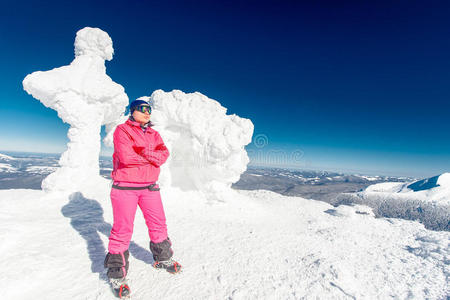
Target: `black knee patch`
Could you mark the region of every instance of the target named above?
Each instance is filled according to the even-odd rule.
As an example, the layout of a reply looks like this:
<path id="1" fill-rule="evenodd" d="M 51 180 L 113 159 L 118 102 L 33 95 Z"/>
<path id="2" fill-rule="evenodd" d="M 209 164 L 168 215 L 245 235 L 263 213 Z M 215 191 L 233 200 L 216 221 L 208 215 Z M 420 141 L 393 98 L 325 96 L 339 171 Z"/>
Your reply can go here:
<path id="1" fill-rule="evenodd" d="M 108 253 L 105 258 L 104 265 L 105 268 L 108 268 L 107 274 L 108 278 L 121 278 L 125 277 L 128 271 L 129 265 L 128 259 L 129 257 L 129 252 L 127 249 L 124 253 L 116 254 L 114 254 Z"/>

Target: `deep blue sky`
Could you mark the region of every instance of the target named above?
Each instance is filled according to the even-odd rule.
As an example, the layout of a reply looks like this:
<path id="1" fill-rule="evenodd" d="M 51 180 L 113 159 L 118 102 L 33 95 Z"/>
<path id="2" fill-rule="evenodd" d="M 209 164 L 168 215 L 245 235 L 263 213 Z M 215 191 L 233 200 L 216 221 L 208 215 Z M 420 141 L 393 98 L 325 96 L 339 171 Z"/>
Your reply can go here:
<path id="1" fill-rule="evenodd" d="M 2 1 L 0 9 L 0 150 L 60 152 L 65 149 L 67 126 L 49 109 L 23 91 L 21 82 L 28 73 L 69 64 L 73 58 L 73 44 L 76 31 L 86 26 L 98 27 L 108 32 L 113 40 L 115 51 L 114 59 L 107 63 L 107 72 L 113 80 L 123 85 L 130 99 L 149 94 L 156 89 L 197 91 L 217 100 L 232 113 L 251 119 L 255 126 L 254 136 L 262 134 L 269 144 L 261 148 L 247 146 L 254 162 L 280 163 L 305 168 L 419 176 L 427 176 L 450 171 L 450 5 L 448 1 L 307 1 L 245 1 L 118 1 Z M 291 156 L 300 151 L 304 154 L 300 160 L 290 161 Z"/>

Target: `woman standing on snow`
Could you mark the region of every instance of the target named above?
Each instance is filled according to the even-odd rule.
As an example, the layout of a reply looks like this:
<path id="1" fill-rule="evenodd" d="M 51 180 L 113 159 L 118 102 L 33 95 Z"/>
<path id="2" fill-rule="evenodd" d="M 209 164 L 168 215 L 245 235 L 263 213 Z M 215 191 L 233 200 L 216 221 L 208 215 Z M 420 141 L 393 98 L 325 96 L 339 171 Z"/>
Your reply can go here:
<path id="1" fill-rule="evenodd" d="M 172 273 L 180 272 L 181 265 L 172 259 L 173 252 L 171 248 L 171 242 L 168 236 L 165 215 L 157 182 L 160 171 L 160 167 L 168 158 L 169 152 L 158 132 L 151 128 L 152 125 L 150 121 L 151 107 L 148 102 L 141 100 L 135 100 L 130 105 L 130 117 L 125 123 L 118 126 L 114 133 L 114 146 L 112 178 L 114 182 L 110 193 L 113 210 L 114 222 L 109 239 L 108 253 L 105 259 L 105 268 L 108 268 L 107 274 L 120 297 L 125 296 L 130 292 L 125 280 L 129 265 L 128 261 L 129 253 L 128 248 L 132 236 L 135 214 L 138 204 L 143 213 L 151 242 L 150 247 L 155 262 L 153 266 L 157 268 L 163 268 Z"/>

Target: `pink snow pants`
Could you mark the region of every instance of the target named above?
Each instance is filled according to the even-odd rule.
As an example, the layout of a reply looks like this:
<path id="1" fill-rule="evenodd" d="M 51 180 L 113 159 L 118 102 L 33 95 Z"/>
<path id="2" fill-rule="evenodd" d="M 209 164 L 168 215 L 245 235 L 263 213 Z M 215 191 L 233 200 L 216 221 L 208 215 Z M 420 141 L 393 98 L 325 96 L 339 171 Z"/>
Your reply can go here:
<path id="1" fill-rule="evenodd" d="M 109 239 L 108 251 L 112 254 L 117 254 L 122 253 L 128 249 L 133 231 L 135 215 L 138 204 L 142 212 L 147 226 L 150 239 L 153 243 L 158 243 L 163 241 L 168 238 L 165 215 L 159 191 L 151 191 L 147 189 L 139 190 L 121 190 L 112 188 L 110 194 L 112 205 L 114 222 Z M 153 183 L 141 183 L 119 182 L 114 182 L 115 185 L 131 187 L 143 186 L 147 186 Z"/>

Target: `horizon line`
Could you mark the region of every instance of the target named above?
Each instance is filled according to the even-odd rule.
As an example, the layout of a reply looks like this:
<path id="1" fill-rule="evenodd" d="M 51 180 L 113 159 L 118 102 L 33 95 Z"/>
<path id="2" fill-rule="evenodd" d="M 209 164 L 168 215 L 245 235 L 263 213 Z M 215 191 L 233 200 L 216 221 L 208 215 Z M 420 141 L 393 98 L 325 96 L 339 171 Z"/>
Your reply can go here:
<path id="1" fill-rule="evenodd" d="M 326 168 L 321 168 L 301 167 L 289 165 L 266 165 L 255 162 L 250 161 L 247 165 L 247 167 L 257 167 L 273 169 L 278 169 L 297 170 L 323 172 L 334 172 L 339 173 L 345 175 L 353 175 L 376 176 L 392 177 L 401 178 L 422 179 L 440 175 L 443 173 L 437 175 L 429 176 L 428 175 L 419 177 L 410 175 L 387 174 L 386 172 L 380 172 L 372 170 L 345 169 L 333 168 L 334 167 Z M 31 154 L 58 155 L 60 155 L 65 151 L 59 152 L 38 152 L 26 151 L 8 150 L 4 150 L 0 149 L 0 153 L 8 153 Z M 112 158 L 112 155 L 101 155 L 100 153 L 99 158 Z"/>

